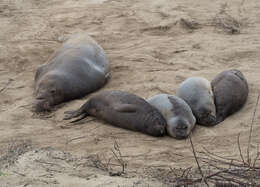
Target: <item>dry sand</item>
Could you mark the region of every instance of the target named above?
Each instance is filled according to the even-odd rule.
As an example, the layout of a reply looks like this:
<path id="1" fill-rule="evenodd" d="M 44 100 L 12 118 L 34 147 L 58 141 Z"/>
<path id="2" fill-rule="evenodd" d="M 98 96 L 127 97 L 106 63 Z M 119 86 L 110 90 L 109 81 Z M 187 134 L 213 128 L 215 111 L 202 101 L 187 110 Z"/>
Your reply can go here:
<path id="1" fill-rule="evenodd" d="M 90 118 L 86 120 L 68 128 L 60 128 L 68 123 L 62 120 L 64 111 L 78 108 L 90 96 L 63 104 L 47 115 L 35 115 L 31 110 L 31 104 L 33 100 L 33 79 L 37 67 L 45 62 L 48 58 L 71 33 L 86 31 L 102 45 L 110 60 L 112 77 L 108 84 L 100 90 L 124 90 L 138 95 L 145 98 L 164 92 L 174 94 L 179 84 L 189 76 L 201 76 L 212 80 L 216 74 L 226 69 L 235 68 L 240 69 L 248 80 L 250 91 L 247 103 L 242 110 L 231 116 L 222 123 L 212 128 L 197 126 L 192 136 L 195 148 L 198 152 L 204 147 L 217 154 L 240 158 L 236 143 L 239 132 L 242 152 L 246 153 L 249 130 L 258 94 L 260 90 L 260 18 L 260 0 L 232 0 L 226 1 L 218 0 L 210 2 L 206 0 L 158 0 L 154 1 L 148 0 L 88 0 L 84 1 L 74 0 L 0 0 L 0 146 L 2 155 L 8 155 L 7 149 L 12 144 L 25 140 L 30 142 L 34 150 L 27 152 L 22 150 L 15 155 L 21 155 L 16 163 L 7 168 L 0 168 L 4 173 L 0 178 L 0 186 L 127 186 L 163 186 L 163 180 L 158 180 L 151 178 L 160 175 L 158 171 L 167 170 L 171 168 L 196 166 L 188 140 L 176 140 L 170 137 L 156 138 L 139 133 L 113 127 L 101 121 Z M 80 157 L 89 158 L 98 154 L 103 162 L 113 156 L 112 151 L 115 139 L 119 145 L 123 160 L 127 163 L 126 176 L 120 177 L 111 177 L 107 172 L 85 164 L 83 169 L 76 166 L 80 161 Z M 251 148 L 253 154 L 256 147 L 260 142 L 260 123 L 260 109 L 257 109 L 253 130 Z M 54 160 L 50 155 L 55 153 L 60 154 L 71 153 L 76 159 L 70 162 L 63 158 Z M 45 162 L 56 163 L 62 170 L 52 168 L 54 164 L 47 167 Z M 40 149 L 44 147 L 51 147 L 56 150 Z M 15 157 L 9 150 L 10 158 Z"/>

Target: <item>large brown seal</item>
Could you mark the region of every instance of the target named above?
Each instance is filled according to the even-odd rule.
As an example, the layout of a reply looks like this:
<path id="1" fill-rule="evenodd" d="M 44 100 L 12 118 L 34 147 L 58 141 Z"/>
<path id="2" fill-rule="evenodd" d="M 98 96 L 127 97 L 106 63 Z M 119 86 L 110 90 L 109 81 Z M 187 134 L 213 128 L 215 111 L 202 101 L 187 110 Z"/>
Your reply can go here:
<path id="1" fill-rule="evenodd" d="M 48 61 L 48 62 L 40 66 L 37 70 L 35 77 L 35 90 L 36 100 L 35 104 L 37 111 L 50 110 L 51 106 L 59 104 L 66 101 L 81 97 L 102 87 L 106 82 L 109 76 L 109 61 L 103 49 L 89 36 L 85 33 L 72 35 L 68 41 L 64 43 L 62 47 L 54 53 L 54 54 Z"/>
<path id="2" fill-rule="evenodd" d="M 247 81 L 241 71 L 234 69 L 230 70 L 224 71 L 220 73 L 213 79 L 211 83 L 215 100 L 216 109 L 217 117 L 215 125 L 221 122 L 225 119 L 225 118 L 241 109 L 246 102 L 247 100 L 249 90 Z"/>
<path id="3" fill-rule="evenodd" d="M 81 116 L 77 121 L 81 120 L 87 116 L 93 116 L 99 119 L 101 119 L 115 126 L 130 130 L 137 131 L 153 136 L 162 136 L 165 134 L 166 122 L 162 115 L 157 109 L 153 107 L 143 99 L 133 94 L 125 92 L 119 91 L 104 91 L 99 94 L 92 97 L 83 105 L 76 111 L 72 111 L 64 112 L 68 114 L 63 118 L 66 120 L 74 118 Z"/>
<path id="4" fill-rule="evenodd" d="M 153 106 L 157 109 L 158 109 L 165 119 L 167 123 L 167 131 L 168 135 L 177 139 L 182 139 L 187 138 L 195 126 L 196 120 L 189 105 L 182 99 L 178 97 L 173 95 L 163 94 L 159 94 L 147 99 L 147 102 Z"/>
<path id="5" fill-rule="evenodd" d="M 215 124 L 216 116 L 216 111 L 214 102 L 214 98 L 210 82 L 206 79 L 201 77 L 191 77 L 182 82 L 177 91 L 177 96 L 178 96 L 188 103 L 195 117 L 198 124 L 205 126 L 211 126 Z"/>

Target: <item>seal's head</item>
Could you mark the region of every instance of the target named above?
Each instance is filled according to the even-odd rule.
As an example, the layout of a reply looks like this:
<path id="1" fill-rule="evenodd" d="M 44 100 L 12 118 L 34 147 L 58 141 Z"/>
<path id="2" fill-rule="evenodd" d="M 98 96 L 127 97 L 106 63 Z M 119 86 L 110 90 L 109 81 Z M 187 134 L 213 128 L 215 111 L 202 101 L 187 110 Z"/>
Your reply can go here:
<path id="1" fill-rule="evenodd" d="M 52 77 L 45 77 L 45 78 L 39 81 L 36 87 L 35 92 L 36 97 L 35 104 L 35 110 L 38 112 L 45 111 L 49 111 L 51 108 L 51 106 L 61 103 L 64 99 L 64 94 L 62 91 L 62 86 L 59 80 L 59 79 Z"/>
<path id="2" fill-rule="evenodd" d="M 210 126 L 215 125 L 216 121 L 216 109 L 214 101 L 214 97 L 212 89 L 211 84 L 208 80 L 202 77 L 191 77 L 187 79 L 182 83 L 177 91 L 177 96 L 178 96 L 188 103 L 191 109 L 193 114 L 196 118 L 197 123 L 204 126 Z"/>
<path id="3" fill-rule="evenodd" d="M 167 133 L 171 136 L 177 139 L 184 139 L 188 137 L 193 128 L 195 124 L 195 122 L 193 124 L 188 121 L 188 120 L 177 117 L 173 118 L 171 118 L 171 119 L 167 121 Z M 195 121 L 195 117 L 194 120 Z"/>

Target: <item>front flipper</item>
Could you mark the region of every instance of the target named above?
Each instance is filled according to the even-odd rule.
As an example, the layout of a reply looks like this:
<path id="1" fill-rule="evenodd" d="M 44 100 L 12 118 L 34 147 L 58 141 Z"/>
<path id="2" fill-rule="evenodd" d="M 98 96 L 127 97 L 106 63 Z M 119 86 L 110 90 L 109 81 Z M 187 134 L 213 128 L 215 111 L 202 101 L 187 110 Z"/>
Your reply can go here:
<path id="1" fill-rule="evenodd" d="M 118 105 L 114 105 L 113 108 L 118 112 L 129 113 L 133 113 L 137 112 L 138 109 L 136 105 L 130 104 L 116 104 Z"/>
<path id="2" fill-rule="evenodd" d="M 105 76 L 105 82 L 108 82 L 111 78 L 111 74 L 109 73 L 108 72 Z"/>

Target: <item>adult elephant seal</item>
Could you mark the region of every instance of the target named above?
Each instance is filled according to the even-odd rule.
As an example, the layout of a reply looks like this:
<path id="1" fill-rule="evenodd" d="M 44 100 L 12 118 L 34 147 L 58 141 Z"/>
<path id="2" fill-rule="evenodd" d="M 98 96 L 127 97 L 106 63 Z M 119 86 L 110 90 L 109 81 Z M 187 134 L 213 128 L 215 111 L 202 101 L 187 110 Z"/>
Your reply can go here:
<path id="1" fill-rule="evenodd" d="M 126 92 L 118 91 L 105 91 L 101 93 L 92 97 L 83 105 L 79 109 L 75 111 L 68 111 L 64 119 L 67 120 L 81 116 L 83 116 L 73 122 L 78 121 L 90 115 L 103 120 L 115 126 L 130 130 L 137 131 L 154 136 L 161 136 L 165 135 L 166 121 L 157 109 L 153 107 L 143 99 L 135 95 Z"/>
<path id="2" fill-rule="evenodd" d="M 210 82 L 206 79 L 201 77 L 191 77 L 187 79 L 186 79 L 180 86 L 177 91 L 177 96 L 178 96 L 184 100 L 190 107 L 196 119 L 198 124 L 206 126 L 211 126 L 215 124 L 216 118 L 216 111 L 214 102 L 214 98 Z"/>
<path id="3" fill-rule="evenodd" d="M 241 109 L 246 102 L 247 100 L 249 90 L 248 89 L 248 85 L 247 81 L 244 76 L 239 70 L 234 69 L 230 70 L 224 71 L 220 73 L 213 79 L 211 83 L 214 95 L 216 108 L 217 117 L 216 124 L 220 123 L 220 122 L 224 121 L 225 118 Z"/>
<path id="4" fill-rule="evenodd" d="M 166 120 L 167 124 L 167 127 L 166 127 L 168 135 L 177 139 L 182 139 L 187 138 L 190 133 L 194 127 L 196 122 L 196 120 L 188 104 L 182 99 L 178 97 L 173 95 L 163 94 L 159 94 L 148 99 L 147 102 L 159 110 L 160 112 Z"/>
<path id="5" fill-rule="evenodd" d="M 58 50 L 54 54 L 48 61 L 48 62 L 40 66 L 37 70 L 35 77 L 35 92 L 36 98 L 35 107 L 36 111 L 50 110 L 51 106 L 59 104 L 66 101 L 81 97 L 102 87 L 106 82 L 109 76 L 109 61 L 104 51 L 91 37 L 84 33 L 74 35 Z"/>

